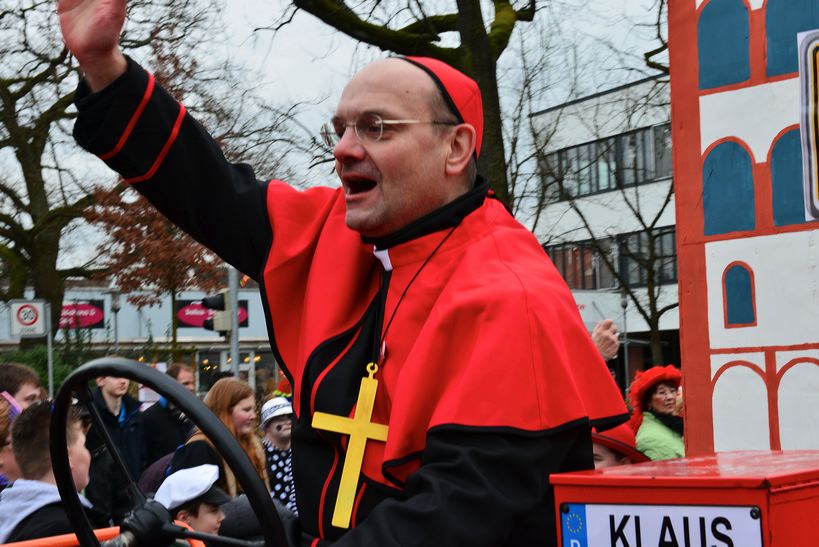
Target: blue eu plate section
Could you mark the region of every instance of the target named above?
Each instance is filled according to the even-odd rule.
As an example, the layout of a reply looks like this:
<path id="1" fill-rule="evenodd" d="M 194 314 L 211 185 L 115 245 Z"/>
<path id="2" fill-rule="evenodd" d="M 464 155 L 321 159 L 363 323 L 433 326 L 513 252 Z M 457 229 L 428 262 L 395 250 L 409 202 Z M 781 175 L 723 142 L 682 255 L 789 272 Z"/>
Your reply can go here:
<path id="1" fill-rule="evenodd" d="M 563 547 L 588 547 L 588 543 L 587 534 L 588 526 L 586 518 L 586 508 L 585 504 L 569 504 L 562 507 L 564 510 L 568 508 L 567 512 L 561 510 L 561 527 L 562 531 Z"/>

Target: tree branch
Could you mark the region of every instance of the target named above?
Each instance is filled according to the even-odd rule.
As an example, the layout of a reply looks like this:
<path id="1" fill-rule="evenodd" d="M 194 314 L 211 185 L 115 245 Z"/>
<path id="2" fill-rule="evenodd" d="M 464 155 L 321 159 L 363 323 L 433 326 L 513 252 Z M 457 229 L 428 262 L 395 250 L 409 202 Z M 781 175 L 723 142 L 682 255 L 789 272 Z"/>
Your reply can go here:
<path id="1" fill-rule="evenodd" d="M 429 40 L 434 41 L 440 40 L 440 34 L 447 32 L 456 32 L 458 29 L 458 14 L 446 14 L 440 15 L 428 16 L 418 20 L 398 30 L 398 32 L 403 32 L 416 34 L 422 36 L 427 36 Z"/>
<path id="2" fill-rule="evenodd" d="M 384 26 L 371 23 L 359 17 L 344 2 L 329 0 L 293 0 L 295 5 L 313 15 L 332 27 L 357 40 L 374 46 L 384 51 L 391 51 L 404 55 L 416 55 L 429 56 L 441 59 L 456 66 L 461 66 L 458 49 L 440 47 L 432 44 L 429 35 L 390 29 Z"/>

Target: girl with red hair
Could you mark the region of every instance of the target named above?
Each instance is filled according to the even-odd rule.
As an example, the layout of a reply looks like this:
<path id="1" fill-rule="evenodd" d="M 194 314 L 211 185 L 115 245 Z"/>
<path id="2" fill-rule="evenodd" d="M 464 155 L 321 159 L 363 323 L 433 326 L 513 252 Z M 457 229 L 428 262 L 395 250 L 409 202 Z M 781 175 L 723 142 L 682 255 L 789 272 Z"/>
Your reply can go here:
<path id="1" fill-rule="evenodd" d="M 222 378 L 213 385 L 204 402 L 234 436 L 249 458 L 264 484 L 268 483 L 266 473 L 266 461 L 261 442 L 256 434 L 257 418 L 255 397 L 252 389 L 247 383 L 233 378 Z M 205 435 L 196 430 L 182 448 L 177 451 L 173 458 L 171 466 L 171 471 L 206 464 L 213 464 L 219 466 L 220 470 L 219 480 L 215 483 L 232 497 L 241 493 L 241 489 L 229 467 L 224 462 Z"/>

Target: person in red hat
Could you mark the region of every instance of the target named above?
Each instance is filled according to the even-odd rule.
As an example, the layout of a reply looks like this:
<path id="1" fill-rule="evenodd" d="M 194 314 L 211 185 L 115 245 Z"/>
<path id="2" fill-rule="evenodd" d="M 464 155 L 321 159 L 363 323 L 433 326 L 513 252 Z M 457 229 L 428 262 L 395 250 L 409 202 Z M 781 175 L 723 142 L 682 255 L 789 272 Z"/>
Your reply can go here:
<path id="1" fill-rule="evenodd" d="M 629 389 L 628 396 L 633 412 L 630 424 L 636 435 L 636 447 L 653 461 L 684 457 L 684 425 L 682 417 L 677 414 L 679 390 L 682 378 L 681 371 L 672 365 L 655 366 L 645 371 L 638 371 Z"/>
<path id="2" fill-rule="evenodd" d="M 595 469 L 600 469 L 617 466 L 650 461 L 650 459 L 636 448 L 635 436 L 629 424 L 623 424 L 602 433 L 593 430 L 592 437 Z"/>
<path id="3" fill-rule="evenodd" d="M 75 99 L 79 113 L 73 133 L 81 145 L 102 159 L 178 225 L 259 284 L 274 351 L 293 388 L 293 447 L 296 496 L 302 530 L 315 546 L 453 545 L 488 546 L 554 545 L 557 536 L 549 474 L 592 467 L 590 428 L 609 428 L 628 419 L 625 406 L 578 313 L 572 294 L 533 235 L 489 192 L 489 182 L 476 174 L 483 133 L 482 97 L 475 81 L 442 61 L 420 57 L 392 57 L 367 65 L 349 81 L 322 136 L 333 154 L 340 186 L 299 190 L 279 180 L 259 181 L 249 166 L 230 164 L 206 130 L 137 63 L 124 57 L 117 43 L 125 16 L 125 1 L 60 0 L 58 9 L 65 42 L 85 73 Z M 493 397 L 487 397 L 487 383 L 492 381 Z"/>

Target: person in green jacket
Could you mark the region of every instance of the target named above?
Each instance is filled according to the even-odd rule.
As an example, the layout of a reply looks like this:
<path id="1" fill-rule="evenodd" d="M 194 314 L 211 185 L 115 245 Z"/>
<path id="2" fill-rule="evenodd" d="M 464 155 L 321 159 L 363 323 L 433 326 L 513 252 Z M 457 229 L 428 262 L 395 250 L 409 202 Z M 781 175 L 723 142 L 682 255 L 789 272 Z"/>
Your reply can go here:
<path id="1" fill-rule="evenodd" d="M 636 448 L 654 461 L 684 457 L 685 453 L 683 436 L 684 428 L 683 418 L 677 414 L 677 401 L 682 376 L 679 370 L 671 364 L 666 366 L 655 366 L 645 371 L 638 371 L 629 389 L 629 400 L 633 410 L 633 414 L 630 423 L 636 434 Z"/>

